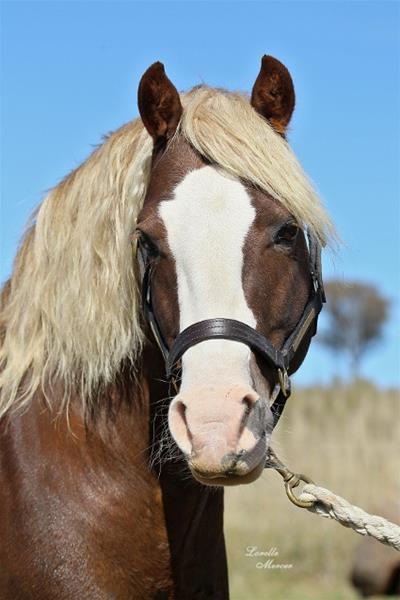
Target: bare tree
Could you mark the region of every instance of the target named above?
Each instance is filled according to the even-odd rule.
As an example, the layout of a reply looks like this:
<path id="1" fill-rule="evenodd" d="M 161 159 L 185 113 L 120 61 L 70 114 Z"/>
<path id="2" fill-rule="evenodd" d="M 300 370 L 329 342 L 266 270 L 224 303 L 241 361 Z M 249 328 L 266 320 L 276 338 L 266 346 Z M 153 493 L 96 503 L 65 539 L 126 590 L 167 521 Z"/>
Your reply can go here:
<path id="1" fill-rule="evenodd" d="M 325 286 L 327 299 L 326 312 L 328 323 L 317 339 L 335 353 L 346 352 L 350 355 L 352 372 L 354 376 L 358 375 L 361 358 L 382 336 L 382 331 L 389 314 L 389 302 L 379 291 L 376 286 L 357 282 L 344 282 L 337 280 L 331 280 Z"/>

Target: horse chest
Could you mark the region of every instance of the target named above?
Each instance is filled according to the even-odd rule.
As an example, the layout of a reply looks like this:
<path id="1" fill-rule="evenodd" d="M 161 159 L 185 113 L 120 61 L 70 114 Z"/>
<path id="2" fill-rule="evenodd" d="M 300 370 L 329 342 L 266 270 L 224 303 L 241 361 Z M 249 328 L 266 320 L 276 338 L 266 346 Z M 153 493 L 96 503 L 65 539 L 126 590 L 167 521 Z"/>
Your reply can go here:
<path id="1" fill-rule="evenodd" d="M 23 449 L 20 444 L 16 453 L 17 429 L 12 428 L 1 438 L 0 489 L 0 597 L 4 600 L 70 600 L 80 598 L 89 600 L 171 598 L 173 587 L 170 563 L 170 553 L 159 484 L 149 470 L 145 471 L 134 463 L 126 477 L 123 468 L 110 476 L 107 469 L 110 465 L 104 462 L 95 467 L 79 460 L 80 454 L 78 448 L 66 448 L 63 456 L 54 446 L 51 461 L 45 460 L 35 447 L 35 442 Z"/>

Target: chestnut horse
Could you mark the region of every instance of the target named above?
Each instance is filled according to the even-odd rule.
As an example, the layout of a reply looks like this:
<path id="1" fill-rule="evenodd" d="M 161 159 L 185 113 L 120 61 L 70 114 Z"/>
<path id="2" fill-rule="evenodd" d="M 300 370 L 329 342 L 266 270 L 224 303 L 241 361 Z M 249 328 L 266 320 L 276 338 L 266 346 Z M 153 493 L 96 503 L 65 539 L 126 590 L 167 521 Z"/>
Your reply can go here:
<path id="1" fill-rule="evenodd" d="M 0 507 L 0 595 L 3 600 L 199 598 L 228 599 L 227 569 L 223 530 L 223 486 L 252 482 L 262 473 L 274 422 L 273 396 L 288 396 L 288 375 L 301 365 L 314 332 L 321 294 L 318 272 L 305 232 L 321 247 L 332 231 L 329 218 L 284 137 L 295 103 L 292 80 L 286 68 L 274 58 L 265 56 L 250 99 L 245 95 L 202 86 L 180 95 L 166 76 L 162 63 L 153 64 L 141 78 L 138 100 L 140 117 L 109 136 L 91 157 L 50 192 L 38 210 L 20 246 L 12 274 L 1 294 Z M 169 350 L 174 353 L 172 387 L 164 372 Z"/>

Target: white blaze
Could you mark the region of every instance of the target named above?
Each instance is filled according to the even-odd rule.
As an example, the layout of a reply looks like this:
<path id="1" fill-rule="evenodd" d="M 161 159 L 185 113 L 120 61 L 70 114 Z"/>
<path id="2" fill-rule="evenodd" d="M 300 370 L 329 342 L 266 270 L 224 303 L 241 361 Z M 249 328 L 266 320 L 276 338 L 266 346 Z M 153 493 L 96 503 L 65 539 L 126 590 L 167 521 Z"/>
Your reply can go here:
<path id="1" fill-rule="evenodd" d="M 173 199 L 160 203 L 159 213 L 166 227 L 169 245 L 175 259 L 177 279 L 180 316 L 180 331 L 201 320 L 220 317 L 239 320 L 255 328 L 256 320 L 246 302 L 242 284 L 243 252 L 244 241 L 255 216 L 255 211 L 248 193 L 242 184 L 225 176 L 212 166 L 207 166 L 189 173 L 175 189 Z M 250 351 L 244 344 L 226 340 L 208 340 L 190 348 L 183 356 L 182 390 L 193 385 L 219 383 L 250 383 L 249 361 Z"/>

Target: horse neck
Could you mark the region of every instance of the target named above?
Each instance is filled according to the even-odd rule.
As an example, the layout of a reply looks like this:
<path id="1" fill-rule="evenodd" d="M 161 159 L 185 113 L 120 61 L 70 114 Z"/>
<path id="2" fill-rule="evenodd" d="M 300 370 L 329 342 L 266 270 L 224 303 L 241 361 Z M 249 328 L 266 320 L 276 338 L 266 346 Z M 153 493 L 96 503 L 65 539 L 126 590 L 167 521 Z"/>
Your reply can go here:
<path id="1" fill-rule="evenodd" d="M 157 408 L 168 397 L 168 385 L 163 380 L 164 364 L 158 350 L 150 344 L 146 342 L 139 364 L 134 367 L 129 363 L 123 364 L 114 384 L 103 391 L 93 406 L 84 411 L 78 399 L 73 403 L 79 426 L 84 426 L 87 440 L 99 440 L 111 455 L 122 461 L 128 466 L 142 472 L 146 471 L 151 474 L 151 463 L 155 448 L 157 433 L 154 426 L 154 420 L 157 413 Z"/>
<path id="2" fill-rule="evenodd" d="M 66 414 L 56 420 L 50 410 L 45 410 L 42 399 L 37 397 L 25 414 L 12 417 L 3 444 L 11 470 L 22 476 L 28 497 L 37 493 L 36 474 L 46 465 L 47 476 L 53 487 L 62 488 L 65 501 L 76 494 L 86 505 L 80 509 L 92 515 L 94 509 L 107 503 L 113 507 L 117 497 L 127 516 L 126 528 L 138 532 L 144 510 L 150 511 L 151 531 L 158 532 L 160 547 L 168 541 L 170 559 L 177 597 L 192 598 L 196 589 L 212 589 L 215 598 L 228 598 L 227 573 L 223 529 L 223 489 L 212 490 L 195 482 L 184 467 L 183 457 L 151 466 L 151 448 L 157 441 L 160 430 L 166 426 L 169 388 L 164 381 L 164 361 L 155 346 L 145 345 L 140 369 L 134 377 L 128 366 L 121 370 L 117 383 L 101 397 L 89 415 L 84 413 L 79 397 L 72 398 L 68 420 Z M 62 398 L 62 390 L 54 391 L 55 396 Z M 155 420 L 156 414 L 160 415 L 159 428 Z M 164 398 L 167 404 L 160 411 Z M 84 492 L 90 488 L 90 495 Z"/>

